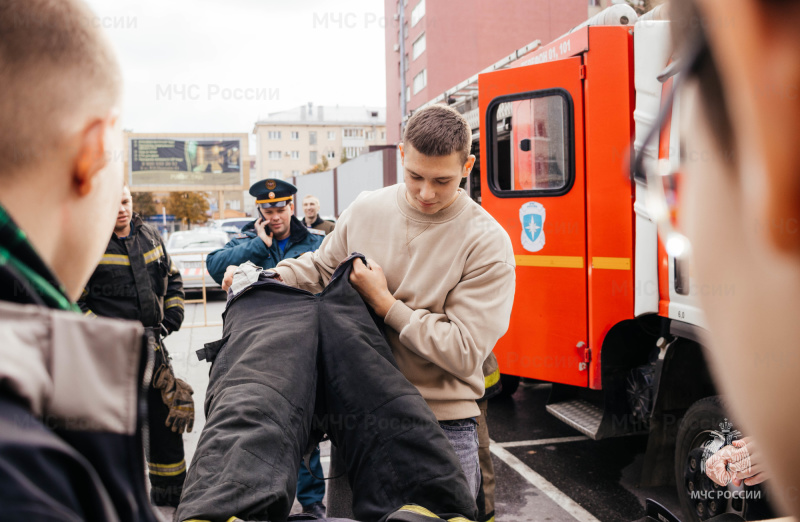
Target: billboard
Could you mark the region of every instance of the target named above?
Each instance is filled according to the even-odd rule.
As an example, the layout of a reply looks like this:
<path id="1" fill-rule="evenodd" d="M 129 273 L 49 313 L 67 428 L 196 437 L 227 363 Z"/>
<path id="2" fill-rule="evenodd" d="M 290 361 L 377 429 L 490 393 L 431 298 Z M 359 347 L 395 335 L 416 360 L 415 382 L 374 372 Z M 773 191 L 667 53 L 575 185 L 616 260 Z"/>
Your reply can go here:
<path id="1" fill-rule="evenodd" d="M 223 137 L 129 137 L 129 180 L 131 187 L 156 187 L 161 186 L 194 188 L 199 186 L 212 187 L 243 187 L 246 183 L 243 165 L 244 157 L 247 153 L 246 144 L 241 138 Z"/>

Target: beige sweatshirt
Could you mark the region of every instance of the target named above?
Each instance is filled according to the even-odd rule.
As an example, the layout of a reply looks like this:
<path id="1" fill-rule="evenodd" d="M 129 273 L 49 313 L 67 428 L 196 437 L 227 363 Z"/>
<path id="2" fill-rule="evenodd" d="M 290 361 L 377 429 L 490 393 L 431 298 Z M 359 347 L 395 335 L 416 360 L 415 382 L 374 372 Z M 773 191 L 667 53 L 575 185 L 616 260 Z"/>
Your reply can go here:
<path id="1" fill-rule="evenodd" d="M 333 232 L 327 236 L 317 251 L 279 263 L 276 268 L 285 283 L 317 293 L 324 288 L 338 264 L 354 251 L 374 260 L 383 268 L 390 291 L 397 300 L 385 318 L 388 340 L 400 370 L 416 386 L 439 420 L 451 420 L 479 416 L 476 402 L 484 393 L 483 363 L 508 327 L 515 289 L 515 263 L 511 241 L 504 229 L 462 190 L 450 206 L 432 215 L 419 212 L 407 202 L 405 184 L 399 184 L 375 191 L 362 193 L 341 216 Z"/>

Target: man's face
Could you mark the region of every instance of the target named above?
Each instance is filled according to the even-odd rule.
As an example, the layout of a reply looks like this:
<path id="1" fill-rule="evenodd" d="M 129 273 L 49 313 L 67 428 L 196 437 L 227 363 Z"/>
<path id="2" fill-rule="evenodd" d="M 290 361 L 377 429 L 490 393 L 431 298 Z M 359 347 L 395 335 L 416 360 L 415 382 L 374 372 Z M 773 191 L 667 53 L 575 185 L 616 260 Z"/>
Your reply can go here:
<path id="1" fill-rule="evenodd" d="M 291 203 L 283 207 L 259 208 L 262 215 L 273 234 L 273 237 L 277 239 L 283 239 L 289 235 L 290 229 L 291 217 L 293 213 L 293 206 Z"/>
<path id="2" fill-rule="evenodd" d="M 132 197 L 129 189 L 126 185 L 123 190 L 120 206 L 119 207 L 115 226 L 115 230 L 121 230 L 127 227 L 131 220 L 133 211 L 132 208 Z"/>
<path id="3" fill-rule="evenodd" d="M 303 201 L 303 210 L 306 218 L 310 221 L 315 220 L 319 212 L 320 206 L 320 202 L 315 198 L 308 198 Z"/>
<path id="4" fill-rule="evenodd" d="M 467 163 L 462 163 L 459 152 L 439 157 L 422 155 L 410 143 L 400 144 L 401 155 L 404 169 L 404 179 L 407 190 L 407 199 L 410 205 L 422 212 L 428 214 L 433 214 L 449 206 L 456 198 L 461 179 L 469 174 L 475 160 L 475 156 L 469 156 Z"/>

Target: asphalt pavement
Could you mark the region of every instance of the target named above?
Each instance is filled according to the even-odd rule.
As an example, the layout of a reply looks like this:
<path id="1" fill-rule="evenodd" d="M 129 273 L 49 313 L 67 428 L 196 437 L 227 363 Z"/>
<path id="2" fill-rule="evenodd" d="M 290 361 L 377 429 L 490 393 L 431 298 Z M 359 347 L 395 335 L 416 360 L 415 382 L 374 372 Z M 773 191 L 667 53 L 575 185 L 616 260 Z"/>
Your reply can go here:
<path id="1" fill-rule="evenodd" d="M 620 522 L 633 521 L 643 516 L 645 498 L 655 499 L 680 516 L 680 511 L 674 487 L 666 487 L 643 489 L 637 486 L 647 440 L 642 436 L 593 441 L 557 420 L 544 410 L 550 385 L 523 382 L 513 397 L 489 401 L 489 425 L 497 484 L 496 499 L 496 522 L 537 522 L 541 521 Z M 195 392 L 196 418 L 193 432 L 184 434 L 186 461 L 190 463 L 205 421 L 203 407 L 208 379 L 209 364 L 197 360 L 195 353 L 206 343 L 220 339 L 222 331 L 221 317 L 225 304 L 224 293 L 210 293 L 207 305 L 187 303 L 184 327 L 166 339 L 165 343 L 172 356 L 175 374 L 190 383 Z M 322 467 L 327 474 L 329 447 L 322 446 Z M 165 520 L 170 520 L 173 510 L 161 508 Z M 189 294 L 186 299 L 197 298 L 198 294 Z M 296 503 L 293 512 L 299 511 L 300 505 Z"/>

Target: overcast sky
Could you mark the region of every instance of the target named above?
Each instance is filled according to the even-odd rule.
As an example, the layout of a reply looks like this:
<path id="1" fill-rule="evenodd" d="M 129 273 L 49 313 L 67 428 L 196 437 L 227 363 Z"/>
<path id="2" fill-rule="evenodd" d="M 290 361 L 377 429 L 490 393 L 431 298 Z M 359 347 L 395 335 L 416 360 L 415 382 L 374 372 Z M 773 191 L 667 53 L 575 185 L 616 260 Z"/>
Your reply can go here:
<path id="1" fill-rule="evenodd" d="M 125 84 L 124 127 L 135 132 L 252 132 L 254 122 L 261 116 L 310 102 L 319 105 L 385 106 L 385 72 L 383 3 L 376 0 L 159 0 L 87 0 L 117 50 L 122 66 Z"/>

